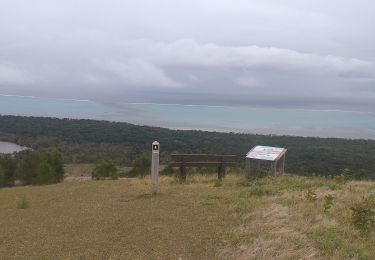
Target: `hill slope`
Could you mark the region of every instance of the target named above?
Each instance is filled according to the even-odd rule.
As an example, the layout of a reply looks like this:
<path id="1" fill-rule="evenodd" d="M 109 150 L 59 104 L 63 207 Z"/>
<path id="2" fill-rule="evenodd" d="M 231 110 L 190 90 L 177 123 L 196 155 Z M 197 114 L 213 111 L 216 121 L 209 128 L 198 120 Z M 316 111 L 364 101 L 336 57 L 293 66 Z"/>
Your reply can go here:
<path id="1" fill-rule="evenodd" d="M 264 178 L 249 182 L 240 176 L 228 175 L 222 187 L 214 187 L 215 179 L 208 177 L 189 176 L 189 183 L 184 185 L 177 184 L 175 179 L 168 177 L 161 178 L 160 191 L 157 196 L 149 196 L 149 179 L 122 179 L 118 181 L 95 181 L 67 182 L 55 185 L 36 187 L 5 188 L 0 191 L 0 258 L 76 258 L 99 259 L 105 258 L 144 259 L 213 259 L 253 259 L 290 258 L 315 259 L 322 258 L 345 259 L 375 259 L 375 235 L 363 236 L 351 223 L 351 207 L 363 202 L 365 196 L 375 208 L 375 184 L 371 182 L 351 182 L 339 185 L 331 180 L 316 177 L 312 178 L 293 176 L 287 176 L 276 178 Z M 327 195 L 335 196 L 331 208 L 324 212 L 324 202 Z M 311 199 L 307 196 L 308 190 L 316 194 L 316 199 Z"/>

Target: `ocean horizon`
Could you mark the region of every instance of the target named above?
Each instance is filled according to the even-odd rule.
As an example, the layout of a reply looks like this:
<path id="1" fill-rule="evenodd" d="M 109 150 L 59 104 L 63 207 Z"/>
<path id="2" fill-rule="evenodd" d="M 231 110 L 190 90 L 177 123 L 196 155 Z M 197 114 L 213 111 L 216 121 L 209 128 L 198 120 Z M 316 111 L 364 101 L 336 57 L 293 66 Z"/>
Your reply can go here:
<path id="1" fill-rule="evenodd" d="M 319 137 L 375 139 L 375 113 L 371 112 L 329 109 L 287 108 L 279 108 L 248 106 L 206 105 L 202 104 L 185 104 L 138 102 L 100 102 L 87 99 L 70 99 L 50 98 L 31 96 L 23 96 L 0 94 L 0 115 L 33 116 L 64 118 L 102 120 L 132 123 L 132 124 L 164 127 L 172 129 L 195 130 L 262 134 L 285 135 Z"/>

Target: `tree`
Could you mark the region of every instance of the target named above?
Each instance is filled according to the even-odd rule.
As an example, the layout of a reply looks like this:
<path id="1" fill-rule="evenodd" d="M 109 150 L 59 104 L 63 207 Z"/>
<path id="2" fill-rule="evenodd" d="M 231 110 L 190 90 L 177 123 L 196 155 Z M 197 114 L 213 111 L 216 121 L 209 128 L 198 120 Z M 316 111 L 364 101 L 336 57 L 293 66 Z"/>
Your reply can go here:
<path id="1" fill-rule="evenodd" d="M 109 177 L 114 180 L 117 179 L 118 179 L 118 169 L 112 160 L 105 160 L 96 165 L 92 172 L 92 179 L 98 180 L 100 179 L 104 179 L 108 177 Z"/>
<path id="2" fill-rule="evenodd" d="M 0 167 L 2 167 L 4 176 L 4 185 L 7 186 L 14 186 L 15 178 L 15 174 L 17 166 L 16 160 L 11 156 L 9 155 L 3 156 L 5 157 L 0 158 Z"/>
<path id="3" fill-rule="evenodd" d="M 0 167 L 0 188 L 5 186 L 6 182 L 5 181 L 5 173 L 1 165 Z"/>
<path id="4" fill-rule="evenodd" d="M 149 174 L 150 174 L 151 168 L 151 161 L 147 153 L 142 153 L 138 158 L 134 160 L 132 165 L 133 167 L 133 168 L 129 173 L 130 176 L 139 176 L 144 177 Z"/>
<path id="5" fill-rule="evenodd" d="M 62 157 L 60 153 L 55 149 L 51 150 L 49 150 L 49 152 L 47 156 L 47 162 L 51 167 L 54 173 L 56 180 L 60 182 L 63 181 L 64 177 L 64 165 Z"/>
<path id="6" fill-rule="evenodd" d="M 21 160 L 20 165 L 16 173 L 17 178 L 21 180 L 25 184 L 48 184 L 57 183 L 63 181 L 64 175 L 63 161 L 61 155 L 58 151 L 53 149 L 46 150 L 42 150 L 32 151 L 25 154 Z"/>
<path id="7" fill-rule="evenodd" d="M 37 174 L 34 180 L 34 183 L 39 184 L 50 184 L 58 182 L 59 179 L 53 167 L 46 161 L 42 161 L 38 166 L 37 170 Z"/>
<path id="8" fill-rule="evenodd" d="M 16 172 L 16 178 L 20 180 L 23 184 L 28 185 L 33 184 L 34 180 L 37 175 L 37 170 L 39 163 L 39 153 L 33 151 L 26 154 L 25 154 L 21 160 L 18 168 Z"/>

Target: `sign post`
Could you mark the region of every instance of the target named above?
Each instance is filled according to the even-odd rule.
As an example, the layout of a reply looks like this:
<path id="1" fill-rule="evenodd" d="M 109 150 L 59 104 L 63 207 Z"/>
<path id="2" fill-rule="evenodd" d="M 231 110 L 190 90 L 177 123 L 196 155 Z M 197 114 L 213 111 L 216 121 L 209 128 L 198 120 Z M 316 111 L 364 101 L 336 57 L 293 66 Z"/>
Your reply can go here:
<path id="1" fill-rule="evenodd" d="M 151 175 L 151 190 L 152 194 L 156 194 L 157 190 L 158 179 L 159 169 L 159 156 L 160 146 L 159 142 L 155 141 L 152 144 L 152 156 Z"/>

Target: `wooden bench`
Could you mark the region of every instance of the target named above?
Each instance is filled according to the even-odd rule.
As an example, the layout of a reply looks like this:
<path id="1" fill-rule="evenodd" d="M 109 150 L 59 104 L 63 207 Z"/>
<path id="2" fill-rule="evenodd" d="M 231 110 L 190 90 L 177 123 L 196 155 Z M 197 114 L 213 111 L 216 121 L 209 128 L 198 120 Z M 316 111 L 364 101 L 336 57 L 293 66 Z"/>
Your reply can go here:
<path id="1" fill-rule="evenodd" d="M 222 180 L 221 179 L 225 177 L 225 168 L 226 166 L 235 164 L 235 155 L 222 155 L 200 154 L 172 154 L 170 157 L 170 165 L 173 167 L 180 167 L 180 182 L 186 182 L 186 167 L 193 166 L 199 167 L 204 166 L 214 166 L 218 167 L 218 179 Z"/>

